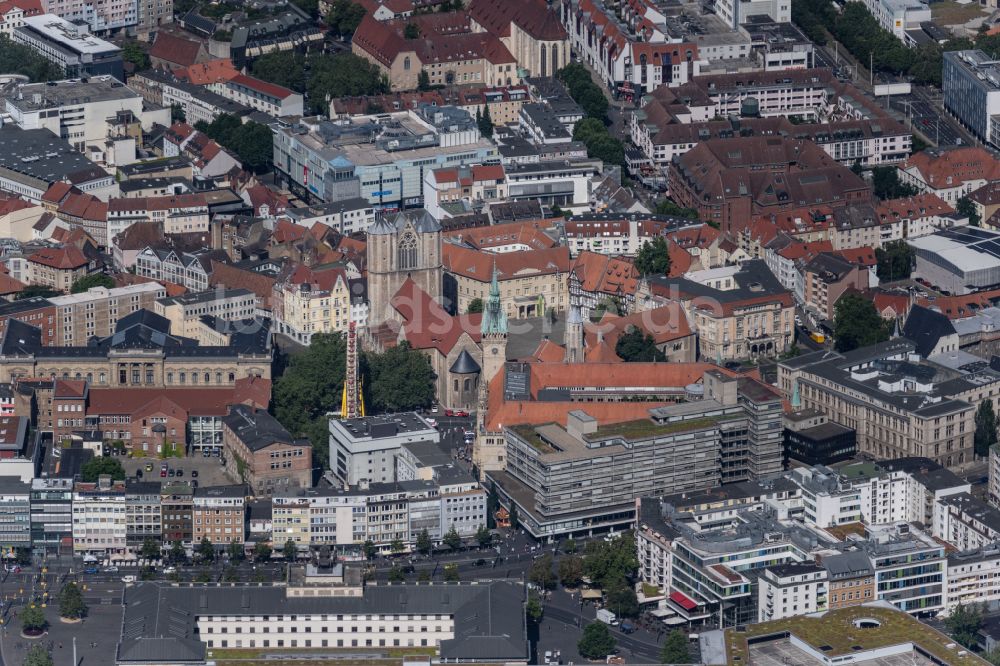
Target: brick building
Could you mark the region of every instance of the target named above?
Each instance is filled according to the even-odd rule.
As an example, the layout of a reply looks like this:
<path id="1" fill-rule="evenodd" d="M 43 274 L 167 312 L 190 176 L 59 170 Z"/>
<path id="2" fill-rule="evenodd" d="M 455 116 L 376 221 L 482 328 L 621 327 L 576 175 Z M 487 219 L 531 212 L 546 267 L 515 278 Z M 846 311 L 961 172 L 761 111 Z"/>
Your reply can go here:
<path id="1" fill-rule="evenodd" d="M 227 472 L 248 484 L 256 497 L 269 496 L 275 491 L 312 487 L 312 448 L 308 440 L 295 440 L 276 419 L 265 411 L 244 405 L 237 405 L 230 408 L 229 413 L 223 420 L 223 439 Z"/>
<path id="2" fill-rule="evenodd" d="M 247 487 L 243 485 L 227 485 L 196 488 L 193 495 L 192 512 L 192 542 L 198 544 L 204 537 L 217 546 L 232 543 L 240 543 L 244 542 L 245 526 L 245 508 Z"/>

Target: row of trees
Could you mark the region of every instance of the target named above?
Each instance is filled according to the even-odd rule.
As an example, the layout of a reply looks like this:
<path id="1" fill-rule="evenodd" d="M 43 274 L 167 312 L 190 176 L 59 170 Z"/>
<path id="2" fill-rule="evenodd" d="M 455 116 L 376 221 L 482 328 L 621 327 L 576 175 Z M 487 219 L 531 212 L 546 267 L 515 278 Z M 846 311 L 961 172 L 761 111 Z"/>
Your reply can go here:
<path id="1" fill-rule="evenodd" d="M 944 51 L 972 48 L 972 41 L 963 38 L 950 40 L 942 46 L 934 42 L 911 49 L 907 47 L 889 31 L 883 29 L 863 4 L 845 3 L 842 11 L 838 13 L 831 0 L 792 0 L 792 19 L 816 44 L 826 44 L 828 31 L 864 66 L 873 65 L 875 71 L 897 75 L 908 75 L 915 83 L 940 86 L 942 55 Z"/>
<path id="2" fill-rule="evenodd" d="M 581 656 L 593 660 L 600 660 L 615 652 L 617 644 L 616 639 L 606 624 L 602 622 L 592 622 L 585 627 L 583 635 L 576 645 Z M 688 646 L 688 638 L 682 630 L 674 630 L 668 636 L 661 650 L 660 659 L 662 664 L 689 664 L 693 663 Z"/>
<path id="3" fill-rule="evenodd" d="M 332 405 L 340 405 L 344 378 L 346 343 L 341 334 L 322 334 L 313 336 L 309 348 L 292 356 L 288 366 L 275 383 L 273 395 L 274 415 L 294 435 L 307 437 L 313 442 L 315 456 L 324 466 L 328 459 L 328 427 L 326 415 Z M 435 391 L 435 375 L 427 357 L 404 343 L 381 354 L 364 353 L 359 363 L 365 394 L 365 404 L 372 413 L 405 411 L 426 408 L 433 403 Z"/>
<path id="4" fill-rule="evenodd" d="M 258 173 L 268 172 L 271 168 L 273 157 L 273 134 L 267 126 L 253 121 L 244 123 L 238 118 L 230 114 L 220 114 L 210 124 L 199 120 L 194 127 L 204 133 L 231 151 L 236 154 L 245 169 Z"/>
<path id="5" fill-rule="evenodd" d="M 375 66 L 366 60 L 351 53 L 343 53 L 331 56 L 320 52 L 304 55 L 300 53 L 285 51 L 268 54 L 254 61 L 252 74 L 258 78 L 281 85 L 307 96 L 307 113 L 328 115 L 330 99 L 337 97 L 383 94 L 389 91 L 389 82 Z"/>
<path id="6" fill-rule="evenodd" d="M 573 140 L 583 142 L 587 146 L 588 157 L 600 159 L 607 164 L 620 166 L 624 164 L 624 147 L 621 141 L 611 136 L 603 121 L 592 117 L 587 117 L 578 121 L 574 127 Z"/>
<path id="7" fill-rule="evenodd" d="M 62 69 L 42 56 L 30 47 L 13 42 L 7 35 L 0 34 L 0 74 L 20 74 L 26 76 L 33 82 L 57 80 L 63 78 L 64 73 Z"/>

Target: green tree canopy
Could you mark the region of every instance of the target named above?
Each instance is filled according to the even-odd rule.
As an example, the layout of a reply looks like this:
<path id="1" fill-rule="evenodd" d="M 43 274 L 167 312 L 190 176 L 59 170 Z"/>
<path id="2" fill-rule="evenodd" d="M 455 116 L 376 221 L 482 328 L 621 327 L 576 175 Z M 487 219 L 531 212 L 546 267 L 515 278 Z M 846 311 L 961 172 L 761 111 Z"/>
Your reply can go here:
<path id="1" fill-rule="evenodd" d="M 430 407 L 434 400 L 436 377 L 428 357 L 424 354 L 411 348 L 407 342 L 388 349 L 382 354 L 370 354 L 366 355 L 370 378 L 366 384 L 370 397 L 369 405 L 376 411 L 399 412 Z"/>
<path id="2" fill-rule="evenodd" d="M 43 630 L 49 625 L 42 610 L 39 606 L 31 605 L 21 610 L 20 615 L 22 627 L 26 633 L 35 633 Z"/>
<path id="3" fill-rule="evenodd" d="M 15 42 L 4 34 L 0 34 L 0 74 L 18 74 L 26 76 L 33 82 L 58 80 L 64 78 L 63 70 L 30 47 Z"/>
<path id="4" fill-rule="evenodd" d="M 880 317 L 873 303 L 859 294 L 853 292 L 843 295 L 837 302 L 834 309 L 834 326 L 835 348 L 842 352 L 871 345 L 888 340 L 891 332 L 891 324 Z"/>
<path id="5" fill-rule="evenodd" d="M 53 666 L 53 660 L 49 652 L 42 645 L 33 645 L 26 654 L 23 662 L 23 666 Z"/>
<path id="6" fill-rule="evenodd" d="M 445 581 L 452 582 L 458 582 L 460 579 L 460 573 L 457 564 L 446 564 L 444 568 L 444 577 Z"/>
<path id="7" fill-rule="evenodd" d="M 453 524 L 452 526 L 443 538 L 443 543 L 453 550 L 459 549 L 462 545 L 462 540 Z"/>
<path id="8" fill-rule="evenodd" d="M 584 143 L 587 147 L 588 155 L 593 158 L 600 159 L 609 164 L 622 165 L 624 161 L 624 147 L 620 141 L 610 135 L 602 120 L 595 117 L 589 116 L 578 121 L 574 127 L 573 139 Z"/>
<path id="9" fill-rule="evenodd" d="M 170 561 L 175 564 L 181 563 L 185 562 L 187 558 L 185 549 L 181 541 L 174 541 L 171 546 L 168 556 Z"/>
<path id="10" fill-rule="evenodd" d="M 603 122 L 607 117 L 609 102 L 603 91 L 594 82 L 585 66 L 580 63 L 572 62 L 558 72 L 557 75 L 566 85 L 570 95 L 581 107 L 586 115 L 599 120 Z"/>
<path id="11" fill-rule="evenodd" d="M 581 583 L 583 575 L 583 559 L 575 555 L 568 555 L 560 558 L 558 565 L 558 576 L 561 584 L 565 587 L 576 587 Z"/>
<path id="12" fill-rule="evenodd" d="M 652 241 L 646 241 L 640 248 L 635 258 L 634 263 L 636 270 L 643 276 L 661 276 L 670 272 L 670 260 L 667 239 L 662 236 L 658 236 Z"/>
<path id="13" fill-rule="evenodd" d="M 273 135 L 268 127 L 252 121 L 244 123 L 238 118 L 230 114 L 220 114 L 210 123 L 198 122 L 195 127 L 203 132 L 236 155 L 243 167 L 256 173 L 263 173 L 270 170 L 273 158 Z"/>
<path id="14" fill-rule="evenodd" d="M 298 551 L 297 546 L 294 540 L 288 539 L 284 544 L 282 552 L 284 558 L 288 561 L 294 561 L 297 557 Z"/>
<path id="15" fill-rule="evenodd" d="M 604 590 L 606 598 L 606 606 L 620 617 L 625 618 L 633 618 L 638 617 L 640 609 L 636 593 L 633 587 L 624 576 L 618 575 L 611 579 L 606 585 Z"/>
<path id="16" fill-rule="evenodd" d="M 991 399 L 984 399 L 976 410 L 975 419 L 974 450 L 976 455 L 984 457 L 989 456 L 989 450 L 998 440 L 997 428 L 998 424 L 996 415 L 994 411 Z"/>
<path id="17" fill-rule="evenodd" d="M 150 60 L 146 52 L 139 43 L 133 40 L 127 40 L 122 47 L 122 57 L 125 62 L 133 63 L 136 71 L 147 70 L 150 66 Z"/>
<path id="18" fill-rule="evenodd" d="M 483 548 L 490 546 L 493 542 L 493 533 L 484 525 L 480 525 L 477 530 L 476 535 L 476 539 L 480 547 Z"/>
<path id="19" fill-rule="evenodd" d="M 542 589 L 547 590 L 555 588 L 556 584 L 556 577 L 553 571 L 553 558 L 551 554 L 546 553 L 533 561 L 529 571 L 528 577 L 530 581 Z"/>
<path id="20" fill-rule="evenodd" d="M 110 475 L 113 480 L 125 480 L 125 471 L 119 459 L 101 456 L 92 458 L 84 464 L 81 470 L 81 476 L 83 481 L 92 483 L 97 482 L 100 475 Z"/>
<path id="21" fill-rule="evenodd" d="M 692 663 L 688 646 L 688 638 L 682 630 L 674 629 L 667 637 L 661 650 L 660 657 L 661 663 L 666 664 L 688 664 Z"/>
<path id="22" fill-rule="evenodd" d="M 359 56 L 346 52 L 331 56 L 320 52 L 304 55 L 290 50 L 266 55 L 255 62 L 253 72 L 257 77 L 305 94 L 307 99 L 307 113 L 328 115 L 330 99 L 338 97 L 382 94 L 389 91 L 388 81 L 374 65 Z"/>
<path id="23" fill-rule="evenodd" d="M 585 627 L 582 638 L 578 642 L 578 650 L 580 655 L 593 660 L 605 658 L 615 650 L 616 642 L 607 625 L 602 622 L 592 622 Z"/>
<path id="24" fill-rule="evenodd" d="M 685 208 L 678 205 L 670 199 L 665 198 L 656 203 L 655 212 L 661 215 L 667 215 L 689 219 L 699 219 L 699 214 L 697 210 L 692 208 Z"/>
<path id="25" fill-rule="evenodd" d="M 216 552 L 213 544 L 207 537 L 203 537 L 196 549 L 196 553 L 200 561 L 204 563 L 210 563 L 214 561 L 216 556 Z"/>
<path id="26" fill-rule="evenodd" d="M 981 222 L 981 218 L 977 211 L 975 203 L 966 195 L 960 198 L 956 205 L 956 210 L 959 214 L 968 218 L 969 220 L 969 224 L 973 226 L 979 226 Z"/>
<path id="27" fill-rule="evenodd" d="M 330 10 L 326 17 L 326 21 L 332 33 L 338 36 L 345 37 L 353 34 L 366 14 L 364 7 L 349 0 L 334 0 L 330 5 Z"/>
<path id="28" fill-rule="evenodd" d="M 29 298 L 40 297 L 45 298 L 63 294 L 60 291 L 52 288 L 41 285 L 29 285 L 15 295 L 15 300 L 21 300 Z"/>
<path id="29" fill-rule="evenodd" d="M 487 138 L 492 138 L 494 130 L 494 125 L 491 117 L 491 113 L 488 105 L 484 105 L 482 112 L 477 109 L 477 122 L 480 133 Z"/>
<path id="30" fill-rule="evenodd" d="M 160 559 L 161 555 L 161 544 L 155 539 L 151 537 L 147 537 L 143 542 L 140 551 L 140 556 L 145 559 L 151 560 Z"/>
<path id="31" fill-rule="evenodd" d="M 945 626 L 948 632 L 954 640 L 967 648 L 974 648 L 978 643 L 978 633 L 982 625 L 983 611 L 981 604 L 971 603 L 973 604 L 960 604 L 954 608 L 945 621 Z"/>
<path id="32" fill-rule="evenodd" d="M 666 362 L 666 356 L 656 345 L 652 336 L 634 326 L 629 326 L 627 331 L 619 336 L 615 349 L 615 353 L 626 362 Z"/>
<path id="33" fill-rule="evenodd" d="M 75 582 L 69 582 L 61 589 L 59 597 L 59 613 L 60 617 L 70 619 L 81 619 L 86 616 L 88 608 L 83 598 L 82 592 Z"/>
<path id="34" fill-rule="evenodd" d="M 482 313 L 484 310 L 484 304 L 483 299 L 477 297 L 470 301 L 467 310 L 467 314 L 473 314 Z"/>
<path id="35" fill-rule="evenodd" d="M 433 544 L 427 529 L 424 527 L 418 535 L 415 543 L 415 547 L 418 552 L 422 554 L 427 554 L 433 549 Z"/>
<path id="36" fill-rule="evenodd" d="M 388 576 L 388 581 L 396 583 L 401 583 L 405 581 L 405 575 L 402 569 L 397 565 L 393 565 L 389 571 Z"/>
<path id="37" fill-rule="evenodd" d="M 526 613 L 529 620 L 537 624 L 541 619 L 543 614 L 543 607 L 537 595 L 532 594 L 526 604 Z"/>
<path id="38" fill-rule="evenodd" d="M 888 166 L 886 167 L 875 167 L 872 171 L 872 183 L 873 193 L 880 199 L 889 199 L 902 198 L 916 195 L 919 192 L 911 185 L 902 183 L 899 178 L 897 168 Z"/>
<path id="39" fill-rule="evenodd" d="M 259 542 L 254 546 L 253 557 L 255 562 L 265 562 L 270 561 L 273 551 L 272 547 L 268 544 L 263 542 Z"/>
<path id="40" fill-rule="evenodd" d="M 589 541 L 584 552 L 584 568 L 587 576 L 599 586 L 605 588 L 620 578 L 632 578 L 639 565 L 634 537 L 631 532 L 625 532 L 610 541 Z"/>
<path id="41" fill-rule="evenodd" d="M 101 273 L 95 273 L 76 280 L 71 287 L 71 293 L 81 293 L 95 287 L 104 287 L 111 290 L 115 285 L 114 280 L 108 275 Z"/>
<path id="42" fill-rule="evenodd" d="M 881 248 L 876 248 L 877 274 L 880 280 L 885 281 L 903 280 L 909 278 L 915 263 L 915 250 L 903 240 L 897 240 L 887 243 Z"/>
<path id="43" fill-rule="evenodd" d="M 408 40 L 412 40 L 420 38 L 420 29 L 418 25 L 414 23 L 410 22 L 405 25 L 404 30 L 404 38 Z"/>
<path id="44" fill-rule="evenodd" d="M 245 557 L 245 550 L 242 542 L 232 542 L 228 545 L 227 554 L 231 562 L 241 562 Z"/>
<path id="45" fill-rule="evenodd" d="M 278 84 L 303 94 L 306 90 L 306 82 L 305 59 L 301 54 L 285 51 L 278 51 L 262 55 L 253 61 L 252 72 L 254 76 L 263 80 Z"/>

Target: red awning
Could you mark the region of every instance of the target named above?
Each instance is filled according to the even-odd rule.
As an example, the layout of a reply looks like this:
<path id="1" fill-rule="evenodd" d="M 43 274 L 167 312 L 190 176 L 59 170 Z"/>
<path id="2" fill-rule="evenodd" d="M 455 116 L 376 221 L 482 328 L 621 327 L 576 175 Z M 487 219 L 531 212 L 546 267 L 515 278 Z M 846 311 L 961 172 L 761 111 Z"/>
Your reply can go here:
<path id="1" fill-rule="evenodd" d="M 695 609 L 698 604 L 682 593 L 678 591 L 674 591 L 670 595 L 669 599 L 686 610 L 690 611 Z"/>

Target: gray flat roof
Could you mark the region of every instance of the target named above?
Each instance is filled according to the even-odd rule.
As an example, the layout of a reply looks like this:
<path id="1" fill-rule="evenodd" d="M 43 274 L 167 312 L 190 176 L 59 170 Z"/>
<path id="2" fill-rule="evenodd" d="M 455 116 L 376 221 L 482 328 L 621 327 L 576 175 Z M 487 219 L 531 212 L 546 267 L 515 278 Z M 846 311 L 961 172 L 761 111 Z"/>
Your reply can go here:
<path id="1" fill-rule="evenodd" d="M 27 84 L 17 88 L 18 95 L 6 98 L 7 103 L 23 111 L 32 111 L 82 103 L 134 99 L 141 99 L 140 95 L 110 75 L 90 77 L 86 82 L 79 79 L 72 79 L 55 82 Z"/>

